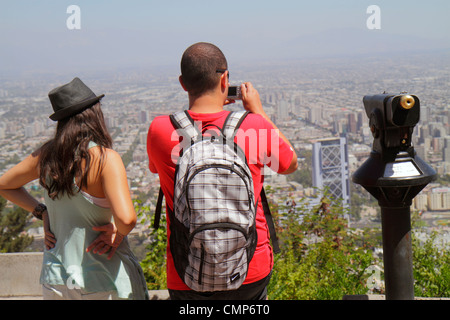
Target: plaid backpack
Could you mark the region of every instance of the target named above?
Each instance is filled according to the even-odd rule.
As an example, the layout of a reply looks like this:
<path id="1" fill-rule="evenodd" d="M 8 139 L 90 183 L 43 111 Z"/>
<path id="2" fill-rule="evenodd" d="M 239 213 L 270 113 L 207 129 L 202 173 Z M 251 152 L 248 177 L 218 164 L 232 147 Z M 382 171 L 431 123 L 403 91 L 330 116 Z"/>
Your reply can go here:
<path id="1" fill-rule="evenodd" d="M 202 128 L 202 133 L 186 110 L 170 115 L 171 121 L 183 138 L 183 142 L 175 173 L 174 188 L 174 209 L 169 214 L 171 234 L 169 240 L 170 248 L 177 273 L 187 286 L 193 290 L 203 292 L 234 290 L 240 287 L 246 278 L 250 261 L 255 251 L 257 242 L 256 224 L 255 220 L 257 207 L 255 200 L 252 177 L 244 152 L 234 141 L 237 130 L 248 113 L 244 111 L 230 112 L 221 130 L 207 130 L 210 135 L 205 135 L 206 128 Z M 155 227 L 158 226 L 163 193 L 160 189 L 155 217 Z M 266 197 L 262 194 L 265 211 L 268 209 Z M 270 229 L 273 234 L 273 222 L 270 218 Z"/>

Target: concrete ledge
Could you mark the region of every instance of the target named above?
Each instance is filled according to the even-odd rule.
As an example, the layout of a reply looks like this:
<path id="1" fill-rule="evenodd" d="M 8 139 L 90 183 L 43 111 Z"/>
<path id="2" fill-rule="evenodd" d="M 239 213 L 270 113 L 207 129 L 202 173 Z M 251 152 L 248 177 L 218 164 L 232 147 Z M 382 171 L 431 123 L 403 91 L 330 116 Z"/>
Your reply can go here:
<path id="1" fill-rule="evenodd" d="M 385 300 L 385 295 L 345 295 L 344 297 L 343 295 L 343 300 Z"/>
<path id="2" fill-rule="evenodd" d="M 170 298 L 168 290 L 150 290 L 149 293 L 149 300 L 170 300 Z"/>
<path id="3" fill-rule="evenodd" d="M 150 290 L 149 293 L 149 300 L 170 300 L 170 298 L 169 294 L 167 290 Z M 43 296 L 42 295 L 38 295 L 34 296 L 30 295 L 14 296 L 13 295 L 7 296 L 1 296 L 0 294 L 0 300 L 43 300 Z"/>
<path id="4" fill-rule="evenodd" d="M 381 294 L 377 295 L 378 294 L 373 294 L 371 295 L 345 295 L 343 298 L 343 300 L 386 300 L 386 296 Z M 414 300 L 450 300 L 450 298 L 441 297 L 437 298 L 416 297 L 415 297 Z"/>
<path id="5" fill-rule="evenodd" d="M 0 301 L 7 300 L 43 300 L 43 296 L 41 295 L 39 296 L 0 296 Z"/>
<path id="6" fill-rule="evenodd" d="M 6 253 L 0 254 L 0 297 L 8 297 L 12 296 L 18 298 L 24 296 L 42 296 L 42 289 L 39 281 L 43 256 L 42 252 L 31 253 Z"/>
<path id="7" fill-rule="evenodd" d="M 23 253 L 4 253 L 0 254 L 0 300 L 42 300 L 42 288 L 39 282 L 40 275 L 42 264 L 43 252 Z M 149 293 L 149 300 L 169 300 L 169 294 L 167 290 L 151 290 Z"/>

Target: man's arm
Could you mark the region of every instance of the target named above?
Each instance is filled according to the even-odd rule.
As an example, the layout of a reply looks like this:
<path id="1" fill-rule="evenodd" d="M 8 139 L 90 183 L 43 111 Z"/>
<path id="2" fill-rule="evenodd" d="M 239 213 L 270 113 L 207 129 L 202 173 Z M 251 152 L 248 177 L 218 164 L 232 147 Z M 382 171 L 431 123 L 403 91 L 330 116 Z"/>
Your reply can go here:
<path id="1" fill-rule="evenodd" d="M 156 143 L 153 140 L 152 134 L 154 123 L 155 120 L 154 119 L 150 125 L 147 135 L 147 147 L 148 163 L 150 172 L 154 173 L 158 173 L 155 165 L 152 158 L 153 156 L 152 147 L 153 143 Z"/>
<path id="2" fill-rule="evenodd" d="M 297 160 L 297 156 L 295 150 L 290 142 L 271 120 L 267 115 L 264 110 L 257 90 L 253 86 L 250 82 L 246 82 L 241 85 L 242 98 L 243 104 L 245 109 L 255 114 L 259 114 L 266 120 L 276 129 L 278 129 L 279 134 L 280 138 L 288 144 L 291 148 L 293 152 L 293 156 L 290 165 L 286 171 L 279 173 L 281 174 L 289 174 L 293 172 L 297 169 L 298 164 Z"/>

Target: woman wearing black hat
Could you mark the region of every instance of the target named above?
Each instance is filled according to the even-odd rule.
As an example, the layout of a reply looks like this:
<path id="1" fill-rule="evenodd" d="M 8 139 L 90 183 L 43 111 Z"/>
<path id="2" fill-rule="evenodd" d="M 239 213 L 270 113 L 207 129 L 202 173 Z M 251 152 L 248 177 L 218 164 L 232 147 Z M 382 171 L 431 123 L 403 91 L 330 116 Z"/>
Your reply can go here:
<path id="1" fill-rule="evenodd" d="M 111 149 L 112 140 L 106 128 L 99 100 L 105 95 L 96 96 L 80 79 L 76 78 L 69 83 L 50 91 L 49 96 L 54 112 L 49 118 L 58 122 L 55 136 L 27 158 L 0 177 L 0 195 L 31 212 L 38 218 L 44 220 L 45 238 L 45 247 L 42 270 L 40 279 L 45 299 L 147 299 L 148 295 L 145 280 L 140 265 L 130 249 L 126 236 L 136 225 L 136 214 L 130 196 L 125 169 L 120 156 Z M 45 190 L 45 205 L 37 202 L 23 187 L 27 183 L 38 178 Z"/>

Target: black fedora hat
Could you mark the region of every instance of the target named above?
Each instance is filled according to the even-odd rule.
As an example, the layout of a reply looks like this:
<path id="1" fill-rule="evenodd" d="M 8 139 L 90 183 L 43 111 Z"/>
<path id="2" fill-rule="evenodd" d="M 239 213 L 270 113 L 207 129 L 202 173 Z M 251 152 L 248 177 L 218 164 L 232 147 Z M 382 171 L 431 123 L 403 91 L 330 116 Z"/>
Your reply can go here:
<path id="1" fill-rule="evenodd" d="M 50 117 L 51 120 L 57 121 L 71 116 L 81 112 L 97 103 L 105 95 L 96 96 L 92 90 L 83 83 L 80 79 L 76 77 L 71 82 L 51 90 L 48 95 L 52 105 L 54 112 Z"/>

